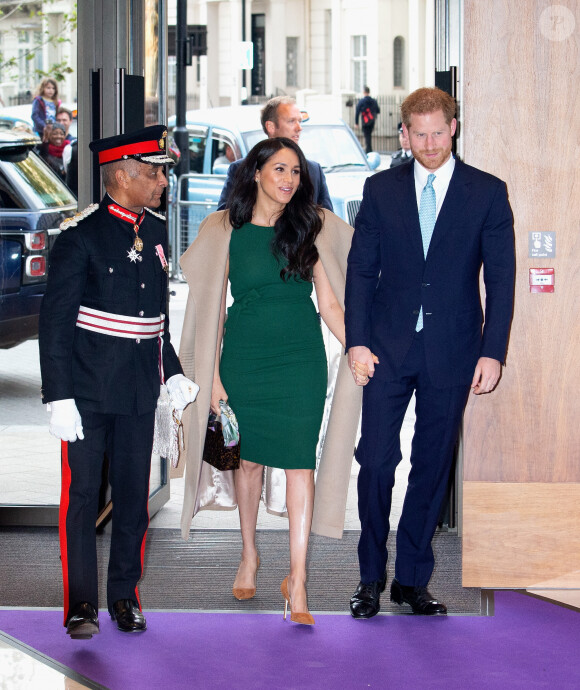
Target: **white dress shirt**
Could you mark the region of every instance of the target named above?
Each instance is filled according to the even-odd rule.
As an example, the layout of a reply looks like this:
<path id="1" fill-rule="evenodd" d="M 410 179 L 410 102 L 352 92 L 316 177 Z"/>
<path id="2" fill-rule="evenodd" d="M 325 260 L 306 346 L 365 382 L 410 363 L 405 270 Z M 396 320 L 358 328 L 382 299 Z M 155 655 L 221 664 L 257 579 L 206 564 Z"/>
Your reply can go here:
<path id="1" fill-rule="evenodd" d="M 449 158 L 437 171 L 431 171 L 422 166 L 415 158 L 414 165 L 414 174 L 417 204 L 419 210 L 421 196 L 423 189 L 427 182 L 428 175 L 432 173 L 436 175 L 433 181 L 433 186 L 436 197 L 436 218 L 437 218 L 445 197 L 455 166 L 455 160 L 452 154 Z"/>

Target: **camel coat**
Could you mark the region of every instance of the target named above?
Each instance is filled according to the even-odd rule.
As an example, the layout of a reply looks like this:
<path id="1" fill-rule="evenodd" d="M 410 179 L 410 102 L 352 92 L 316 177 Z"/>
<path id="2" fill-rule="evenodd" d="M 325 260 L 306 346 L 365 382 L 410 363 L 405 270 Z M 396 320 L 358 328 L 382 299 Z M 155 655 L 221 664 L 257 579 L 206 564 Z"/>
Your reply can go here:
<path id="1" fill-rule="evenodd" d="M 189 285 L 189 292 L 179 354 L 185 375 L 201 386 L 196 401 L 186 408 L 183 416 L 185 449 L 181 454 L 177 472 L 185 472 L 184 502 L 181 523 L 183 538 L 187 540 L 193 516 L 201 509 L 236 509 L 234 472 L 221 472 L 201 461 L 210 403 L 217 342 L 221 295 L 232 229 L 226 211 L 219 211 L 208 216 L 200 226 L 198 236 L 181 258 L 180 264 Z M 362 389 L 356 386 L 349 370 L 347 357 L 341 350 L 333 399 L 317 471 L 312 532 L 335 538 L 342 538 L 348 488 L 362 397 Z M 318 252 L 335 295 L 343 308 L 347 260 L 353 229 L 334 214 L 325 210 L 323 228 L 316 241 Z M 262 497 L 269 512 L 285 514 L 285 473 L 282 469 L 266 468 Z"/>

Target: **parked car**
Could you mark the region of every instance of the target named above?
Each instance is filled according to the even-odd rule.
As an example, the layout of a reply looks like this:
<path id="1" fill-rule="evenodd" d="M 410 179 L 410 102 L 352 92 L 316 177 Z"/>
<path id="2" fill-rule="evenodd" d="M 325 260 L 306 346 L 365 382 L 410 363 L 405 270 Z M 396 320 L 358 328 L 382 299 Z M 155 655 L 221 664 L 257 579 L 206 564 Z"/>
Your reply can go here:
<path id="1" fill-rule="evenodd" d="M 196 236 L 199 224 L 207 215 L 216 209 L 227 171 L 228 164 L 222 162 L 229 146 L 237 159 L 245 156 L 252 147 L 266 136 L 260 124 L 260 106 L 234 106 L 200 110 L 194 110 L 186 112 L 186 124 L 189 135 L 190 176 L 187 181 L 187 194 L 177 199 L 177 186 L 173 179 L 171 198 L 178 208 L 172 219 L 172 235 L 177 252 L 182 253 Z M 380 158 L 376 151 L 366 156 L 352 131 L 342 119 L 312 116 L 303 122 L 303 130 L 300 137 L 300 145 L 306 157 L 319 163 L 324 170 L 335 213 L 352 225 L 361 201 L 364 182 L 380 164 Z M 170 129 L 175 126 L 175 116 L 169 120 Z"/>
<path id="2" fill-rule="evenodd" d="M 68 188 L 32 150 L 39 141 L 34 135 L 0 129 L 0 348 L 9 348 L 38 335 L 38 316 L 42 299 L 46 286 L 49 253 L 62 221 L 76 212 L 77 201 Z"/>

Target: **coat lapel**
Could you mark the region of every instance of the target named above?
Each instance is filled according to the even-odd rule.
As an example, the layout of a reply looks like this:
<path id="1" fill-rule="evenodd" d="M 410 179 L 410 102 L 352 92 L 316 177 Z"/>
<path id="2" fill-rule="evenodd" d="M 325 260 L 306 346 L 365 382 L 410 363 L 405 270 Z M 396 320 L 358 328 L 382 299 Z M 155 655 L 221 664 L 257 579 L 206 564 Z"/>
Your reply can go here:
<path id="1" fill-rule="evenodd" d="M 396 169 L 400 184 L 400 196 L 399 201 L 404 230 L 407 234 L 410 242 L 413 248 L 422 255 L 423 253 L 423 247 L 419 219 L 415 187 L 414 170 L 414 164 L 397 166 Z"/>
<path id="2" fill-rule="evenodd" d="M 453 172 L 446 195 L 437 219 L 430 244 L 429 251 L 439 243 L 445 235 L 446 231 L 450 228 L 456 218 L 464 215 L 464 208 L 468 201 L 469 195 L 469 183 L 464 175 L 463 162 L 456 160 L 454 172 Z"/>

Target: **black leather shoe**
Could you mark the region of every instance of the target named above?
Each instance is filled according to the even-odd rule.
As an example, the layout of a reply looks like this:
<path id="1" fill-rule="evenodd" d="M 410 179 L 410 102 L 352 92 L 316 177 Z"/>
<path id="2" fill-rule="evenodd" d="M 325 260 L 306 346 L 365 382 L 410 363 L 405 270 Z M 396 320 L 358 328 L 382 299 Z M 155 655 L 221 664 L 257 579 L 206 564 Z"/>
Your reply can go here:
<path id="1" fill-rule="evenodd" d="M 91 639 L 93 635 L 100 632 L 97 611 L 93 605 L 87 602 L 80 602 L 72 607 L 69 612 L 66 625 L 66 634 L 70 635 L 71 639 Z"/>
<path id="2" fill-rule="evenodd" d="M 376 615 L 380 610 L 380 594 L 385 590 L 386 584 L 386 575 L 380 580 L 366 584 L 361 581 L 350 601 L 350 607 L 351 615 L 355 618 L 367 619 Z"/>
<path id="3" fill-rule="evenodd" d="M 136 602 L 130 599 L 122 599 L 115 602 L 111 614 L 111 618 L 117 622 L 118 629 L 124 632 L 140 632 L 146 630 L 146 621 Z"/>
<path id="4" fill-rule="evenodd" d="M 445 605 L 435 599 L 425 587 L 402 586 L 395 578 L 391 586 L 391 600 L 400 605 L 406 603 L 410 605 L 414 614 L 423 615 L 447 615 L 447 609 Z"/>

